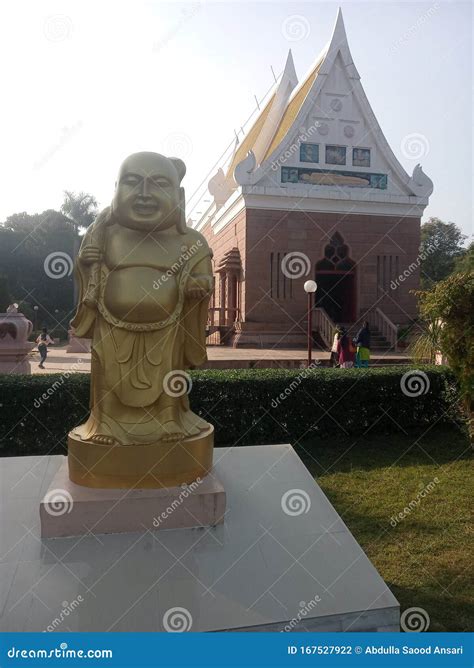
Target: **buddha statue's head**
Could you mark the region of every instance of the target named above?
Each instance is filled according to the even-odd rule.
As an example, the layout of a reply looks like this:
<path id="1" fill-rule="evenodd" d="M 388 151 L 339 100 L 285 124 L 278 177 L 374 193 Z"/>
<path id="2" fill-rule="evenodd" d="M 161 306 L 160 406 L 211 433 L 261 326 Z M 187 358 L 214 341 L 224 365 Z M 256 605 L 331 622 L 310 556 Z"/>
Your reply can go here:
<path id="1" fill-rule="evenodd" d="M 176 158 L 168 158 L 157 153 L 149 152 L 138 152 L 125 159 L 120 168 L 114 196 L 112 203 L 112 215 L 119 224 L 134 229 L 146 231 L 167 229 L 175 225 L 180 232 L 184 233 L 186 228 L 184 214 L 184 189 L 179 185 L 186 172 L 185 162 Z"/>

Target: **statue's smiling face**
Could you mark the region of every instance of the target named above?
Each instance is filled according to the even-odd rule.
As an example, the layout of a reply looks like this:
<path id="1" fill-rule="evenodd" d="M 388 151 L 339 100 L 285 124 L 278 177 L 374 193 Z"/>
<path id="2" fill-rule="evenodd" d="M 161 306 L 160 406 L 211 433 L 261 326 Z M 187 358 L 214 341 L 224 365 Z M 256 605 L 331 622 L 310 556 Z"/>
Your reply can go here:
<path id="1" fill-rule="evenodd" d="M 138 153 L 127 158 L 121 166 L 116 186 L 116 190 L 112 204 L 113 213 L 120 224 L 136 229 L 149 231 L 155 229 L 160 230 L 169 228 L 179 220 L 180 214 L 180 190 L 178 173 L 172 161 L 164 156 L 153 153 Z"/>

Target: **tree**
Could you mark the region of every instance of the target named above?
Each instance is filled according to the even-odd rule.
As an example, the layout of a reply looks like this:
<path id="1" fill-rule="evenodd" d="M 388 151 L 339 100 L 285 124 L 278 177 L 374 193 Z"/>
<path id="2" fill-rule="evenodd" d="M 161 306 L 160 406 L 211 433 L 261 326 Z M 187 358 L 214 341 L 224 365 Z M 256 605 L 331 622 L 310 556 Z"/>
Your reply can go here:
<path id="1" fill-rule="evenodd" d="M 456 260 L 466 253 L 463 243 L 466 237 L 454 223 L 450 222 L 446 223 L 437 218 L 431 218 L 421 226 L 420 265 L 422 288 L 428 289 L 451 274 L 455 268 Z"/>
<path id="2" fill-rule="evenodd" d="M 447 359 L 459 382 L 460 394 L 466 409 L 471 440 L 474 439 L 474 279 L 474 271 L 454 273 L 446 279 L 438 283 L 430 291 L 419 291 L 420 313 L 427 326 L 427 333 L 420 338 L 431 339 Z"/>
<path id="3" fill-rule="evenodd" d="M 34 305 L 38 306 L 38 325 L 56 326 L 59 334 L 64 336 L 72 316 L 73 301 L 73 288 L 72 267 L 74 250 L 78 236 L 77 229 L 66 216 L 56 210 L 47 210 L 40 214 L 30 215 L 24 212 L 9 216 L 0 228 L 0 265 L 2 273 L 7 279 L 7 284 L 10 300 L 19 303 L 20 309 L 31 319 Z"/>
<path id="4" fill-rule="evenodd" d="M 4 275 L 0 275 L 0 312 L 5 312 L 11 301 L 10 293 L 8 285 L 8 278 Z"/>
<path id="5" fill-rule="evenodd" d="M 71 191 L 64 191 L 64 200 L 60 210 L 68 219 L 78 233 L 83 231 L 91 225 L 97 216 L 97 202 L 95 197 L 89 194 L 83 192 L 75 193 Z M 78 236 L 75 241 L 72 253 L 72 257 L 75 262 L 80 246 L 80 239 Z M 76 281 L 73 284 L 73 301 L 76 305 L 78 297 L 78 287 Z"/>
<path id="6" fill-rule="evenodd" d="M 455 263 L 454 272 L 474 271 L 474 242 L 471 242 L 465 253 L 460 257 L 456 259 Z"/>
<path id="7" fill-rule="evenodd" d="M 75 226 L 78 231 L 81 228 L 88 228 L 97 216 L 97 202 L 95 197 L 89 194 L 82 192 L 77 193 L 70 191 L 64 191 L 64 200 L 60 210 L 71 222 Z"/>

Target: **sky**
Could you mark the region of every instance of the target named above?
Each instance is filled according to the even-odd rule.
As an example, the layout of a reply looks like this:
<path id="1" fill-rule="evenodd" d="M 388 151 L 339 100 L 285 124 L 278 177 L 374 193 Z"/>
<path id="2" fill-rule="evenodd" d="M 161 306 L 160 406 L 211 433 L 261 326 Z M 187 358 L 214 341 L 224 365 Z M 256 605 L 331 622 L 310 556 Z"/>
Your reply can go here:
<path id="1" fill-rule="evenodd" d="M 339 4 L 342 8 L 350 48 L 366 94 L 385 135 L 400 162 L 410 174 L 419 161 L 435 188 L 422 220 L 432 216 L 457 223 L 466 234 L 472 234 L 473 174 L 472 151 L 472 4 L 449 2 L 269 2 L 159 2 L 155 0 L 73 0 L 18 1 L 0 5 L 0 54 L 2 69 L 0 221 L 17 212 L 34 213 L 61 206 L 63 190 L 84 191 L 95 195 L 101 207 L 109 205 L 119 164 L 128 154 L 143 149 L 181 157 L 186 163 L 187 218 L 196 219 L 202 208 L 198 200 L 218 161 L 246 120 L 256 111 L 256 98 L 261 101 L 274 81 L 272 70 L 279 76 L 291 47 L 298 77 L 302 78 L 331 36 Z M 410 135 L 418 136 L 410 149 Z"/>

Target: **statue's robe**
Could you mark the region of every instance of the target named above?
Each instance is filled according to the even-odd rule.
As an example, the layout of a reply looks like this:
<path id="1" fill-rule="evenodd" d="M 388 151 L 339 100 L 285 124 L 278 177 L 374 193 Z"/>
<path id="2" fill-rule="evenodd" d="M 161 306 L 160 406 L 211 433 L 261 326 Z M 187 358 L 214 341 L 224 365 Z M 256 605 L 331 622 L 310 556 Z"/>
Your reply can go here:
<path id="1" fill-rule="evenodd" d="M 87 232 L 82 243 L 81 250 L 88 246 L 99 248 L 103 254 L 100 262 L 88 266 L 78 259 L 76 270 L 80 288 L 80 299 L 77 311 L 72 323 L 77 337 L 92 338 L 91 396 L 90 401 L 91 414 L 87 422 L 75 430 L 85 441 L 96 435 L 112 436 L 119 444 L 152 443 L 161 439 L 172 422 L 176 422 L 187 437 L 197 435 L 208 427 L 207 423 L 190 411 L 187 394 L 182 386 L 186 378 L 184 370 L 201 364 L 206 360 L 205 331 L 207 319 L 209 298 L 199 300 L 186 298 L 185 289 L 191 279 L 212 285 L 211 252 L 203 236 L 189 228 L 186 234 L 178 234 L 181 254 L 171 259 L 169 268 L 154 268 L 158 286 L 149 285 L 144 299 L 156 304 L 165 317 L 155 322 L 133 321 L 117 306 L 117 290 L 109 289 L 117 277 L 112 275 L 114 271 L 123 271 L 123 266 L 114 267 L 106 244 L 113 245 L 115 235 L 122 234 L 122 228 L 111 220 L 109 209 L 105 210 Z M 127 281 L 134 281 L 134 265 L 130 264 L 126 266 Z"/>

